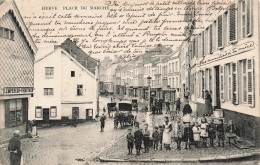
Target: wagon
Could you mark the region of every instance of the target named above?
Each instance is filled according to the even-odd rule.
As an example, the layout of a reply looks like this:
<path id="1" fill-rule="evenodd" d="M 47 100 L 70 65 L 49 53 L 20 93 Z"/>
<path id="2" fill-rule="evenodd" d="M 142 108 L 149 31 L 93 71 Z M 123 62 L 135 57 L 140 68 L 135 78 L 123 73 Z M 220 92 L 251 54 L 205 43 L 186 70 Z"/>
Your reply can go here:
<path id="1" fill-rule="evenodd" d="M 121 128 L 123 128 L 124 126 L 131 125 L 132 127 L 134 120 L 134 115 L 132 114 L 132 110 L 133 110 L 131 102 L 119 102 L 118 105 L 119 114 L 118 115 L 118 121 L 120 124 Z"/>

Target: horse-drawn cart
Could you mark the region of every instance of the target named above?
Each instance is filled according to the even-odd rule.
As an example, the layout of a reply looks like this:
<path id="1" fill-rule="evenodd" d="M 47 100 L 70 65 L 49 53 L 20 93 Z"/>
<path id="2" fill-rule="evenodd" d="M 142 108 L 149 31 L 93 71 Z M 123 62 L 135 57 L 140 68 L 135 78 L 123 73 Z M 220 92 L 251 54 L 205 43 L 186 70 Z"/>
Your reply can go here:
<path id="1" fill-rule="evenodd" d="M 132 104 L 127 102 L 119 102 L 118 105 L 118 110 L 115 115 L 114 117 L 114 121 L 115 127 L 116 128 L 118 127 L 118 123 L 120 123 L 121 128 L 126 127 L 124 126 L 131 125 L 132 127 L 134 120 L 134 115 L 132 113 Z"/>

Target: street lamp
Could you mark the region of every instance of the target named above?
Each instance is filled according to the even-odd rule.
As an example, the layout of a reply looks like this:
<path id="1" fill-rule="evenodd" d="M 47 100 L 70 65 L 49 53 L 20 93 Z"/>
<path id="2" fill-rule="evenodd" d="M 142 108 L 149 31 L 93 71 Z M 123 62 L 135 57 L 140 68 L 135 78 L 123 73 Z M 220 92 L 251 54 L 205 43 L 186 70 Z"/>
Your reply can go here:
<path id="1" fill-rule="evenodd" d="M 150 94 L 151 90 L 150 92 L 151 88 L 150 90 L 151 86 L 150 87 L 151 82 L 151 77 L 149 76 L 147 77 L 148 91 L 148 111 L 150 111 L 150 100 L 151 102 L 150 98 Z"/>

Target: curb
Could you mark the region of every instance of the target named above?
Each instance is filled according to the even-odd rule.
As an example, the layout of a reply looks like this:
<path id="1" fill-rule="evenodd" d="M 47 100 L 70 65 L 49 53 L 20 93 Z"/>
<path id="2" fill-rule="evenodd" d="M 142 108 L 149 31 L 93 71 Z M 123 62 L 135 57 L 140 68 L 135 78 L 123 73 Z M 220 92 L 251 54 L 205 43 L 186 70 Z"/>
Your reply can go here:
<path id="1" fill-rule="evenodd" d="M 238 159 L 247 158 L 255 156 L 260 156 L 260 151 L 258 150 L 252 152 L 246 153 L 237 154 L 224 156 L 222 155 L 214 157 L 188 158 L 180 159 L 182 158 L 172 159 L 111 159 L 107 158 L 99 157 L 100 162 L 148 162 L 161 163 L 165 163 L 182 162 L 192 162 L 196 163 L 201 162 L 205 162 L 222 161 L 234 160 Z"/>

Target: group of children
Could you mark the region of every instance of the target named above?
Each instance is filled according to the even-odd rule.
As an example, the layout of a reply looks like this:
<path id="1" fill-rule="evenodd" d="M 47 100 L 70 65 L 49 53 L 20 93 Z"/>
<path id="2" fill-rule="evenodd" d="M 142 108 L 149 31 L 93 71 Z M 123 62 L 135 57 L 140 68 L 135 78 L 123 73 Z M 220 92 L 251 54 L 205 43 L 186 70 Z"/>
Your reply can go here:
<path id="1" fill-rule="evenodd" d="M 181 141 L 185 142 L 185 149 L 191 148 L 191 145 L 194 145 L 196 149 L 200 146 L 207 147 L 207 142 L 209 138 L 210 147 L 214 147 L 214 142 L 217 138 L 217 143 L 219 147 L 222 145 L 224 148 L 225 134 L 228 139 L 229 145 L 232 138 L 236 144 L 236 129 L 233 121 L 229 121 L 229 122 L 225 130 L 223 120 L 217 120 L 213 123 L 213 119 L 209 118 L 208 121 L 205 117 L 200 120 L 200 122 L 182 122 L 181 118 L 177 118 L 177 121 L 169 122 L 169 118 L 165 116 L 165 121 L 162 126 L 155 127 L 152 134 L 152 138 L 153 146 L 154 150 L 158 150 L 158 146 L 161 151 L 163 145 L 166 150 L 171 150 L 170 145 L 172 141 L 175 141 L 177 145 L 177 150 L 181 150 Z M 144 124 L 144 130 L 139 129 L 139 124 L 137 124 L 134 134 L 132 134 L 132 129 L 130 128 L 128 129 L 127 140 L 127 144 L 129 152 L 128 154 L 132 154 L 132 151 L 134 144 L 136 148 L 136 154 L 139 155 L 142 148 L 142 141 L 144 145 L 144 151 L 145 153 L 149 152 L 150 142 L 150 132 L 148 129 L 148 124 Z"/>

